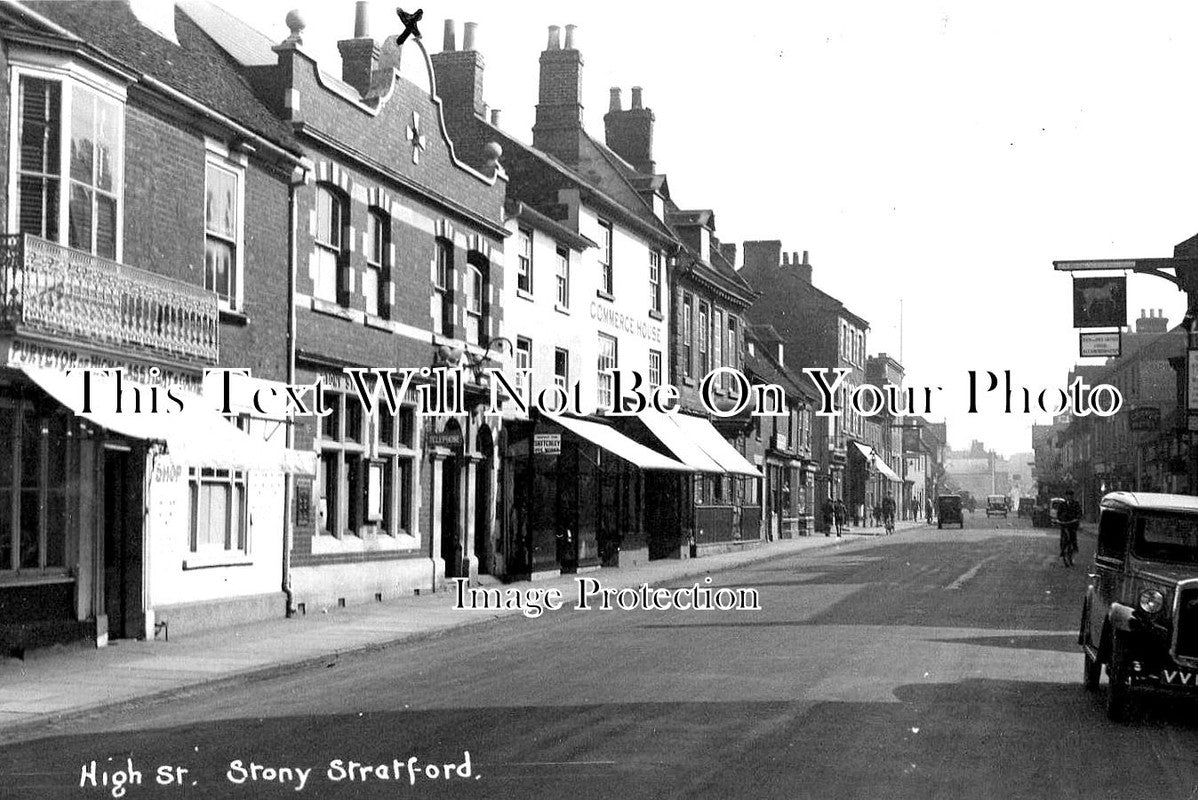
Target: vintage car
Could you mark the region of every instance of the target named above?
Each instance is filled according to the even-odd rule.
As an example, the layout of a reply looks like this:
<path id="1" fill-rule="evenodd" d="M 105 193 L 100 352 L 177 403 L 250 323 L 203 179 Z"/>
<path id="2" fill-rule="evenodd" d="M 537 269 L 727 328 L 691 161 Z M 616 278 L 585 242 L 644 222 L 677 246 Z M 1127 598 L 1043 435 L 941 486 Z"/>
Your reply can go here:
<path id="1" fill-rule="evenodd" d="M 1018 502 L 1017 511 L 1017 517 L 1032 517 L 1034 512 L 1035 504 L 1034 498 L 1026 497 L 1021 497 Z"/>
<path id="2" fill-rule="evenodd" d="M 988 495 L 986 503 L 986 513 L 987 517 L 992 515 L 1006 517 L 1008 512 L 1008 499 L 1005 495 Z"/>
<path id="3" fill-rule="evenodd" d="M 1096 691 L 1104 664 L 1109 682 L 1106 698 L 1107 716 L 1116 721 L 1124 719 L 1131 703 L 1133 689 L 1146 688 L 1195 693 L 1198 688 L 1198 497 L 1147 493 L 1114 492 L 1103 497 L 1098 524 L 1098 538 L 1093 568 L 1083 603 L 1079 639 L 1084 652 L 1084 686 L 1091 691 Z"/>
<path id="4" fill-rule="evenodd" d="M 958 524 L 963 528 L 962 498 L 958 495 L 940 495 L 937 499 L 938 528 L 943 528 L 945 524 Z"/>

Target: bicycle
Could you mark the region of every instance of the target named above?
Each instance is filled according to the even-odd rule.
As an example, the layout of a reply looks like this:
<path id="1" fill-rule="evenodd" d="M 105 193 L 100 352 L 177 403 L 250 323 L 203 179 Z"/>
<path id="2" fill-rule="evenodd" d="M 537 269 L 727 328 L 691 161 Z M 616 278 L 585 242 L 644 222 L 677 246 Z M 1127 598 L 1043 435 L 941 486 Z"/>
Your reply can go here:
<path id="1" fill-rule="evenodd" d="M 1077 523 L 1062 523 L 1060 526 L 1060 557 L 1065 567 L 1070 567 L 1073 565 L 1073 556 L 1078 552 L 1077 535 Z"/>

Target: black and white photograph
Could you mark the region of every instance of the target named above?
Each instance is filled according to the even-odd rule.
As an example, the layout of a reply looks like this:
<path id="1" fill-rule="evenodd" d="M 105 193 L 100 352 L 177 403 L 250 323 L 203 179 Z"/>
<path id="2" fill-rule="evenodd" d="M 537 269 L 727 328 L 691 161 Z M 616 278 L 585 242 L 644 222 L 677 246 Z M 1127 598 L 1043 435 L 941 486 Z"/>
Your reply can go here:
<path id="1" fill-rule="evenodd" d="M 1175 0 L 1140 6 L 1067 0 L 747 3 L 343 0 L 0 0 L 0 800 L 259 798 L 763 798 L 853 800 L 948 798 L 1192 798 L 1198 794 L 1198 327 L 1198 7 Z"/>

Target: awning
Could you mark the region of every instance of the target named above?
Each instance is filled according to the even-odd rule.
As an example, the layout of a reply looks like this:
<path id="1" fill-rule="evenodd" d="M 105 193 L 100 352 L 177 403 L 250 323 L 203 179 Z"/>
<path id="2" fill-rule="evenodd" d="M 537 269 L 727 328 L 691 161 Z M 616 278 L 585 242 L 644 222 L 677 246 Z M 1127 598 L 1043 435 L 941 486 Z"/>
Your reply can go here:
<path id="1" fill-rule="evenodd" d="M 552 417 L 552 421 L 609 452 L 642 469 L 693 472 L 693 468 L 661 454 L 630 439 L 609 426 L 593 422 L 562 416 Z"/>
<path id="2" fill-rule="evenodd" d="M 853 443 L 871 466 L 892 482 L 902 483 L 902 478 L 896 474 L 874 450 L 869 446 L 854 441 Z"/>
<path id="3" fill-rule="evenodd" d="M 698 441 L 692 436 L 688 435 L 675 421 L 675 416 L 647 410 L 636 415 L 662 443 L 674 454 L 677 459 L 691 467 L 696 471 L 708 473 L 724 474 L 728 471 L 699 445 Z"/>
<path id="4" fill-rule="evenodd" d="M 143 413 L 85 412 L 82 372 L 71 373 L 36 366 L 22 366 L 22 371 L 51 397 L 80 416 L 105 429 L 136 439 L 164 442 L 172 460 L 181 465 L 315 474 L 315 454 L 273 447 L 246 434 L 218 413 L 200 395 L 174 390 L 173 394 L 182 399 L 183 411 L 170 413 L 146 413 L 152 387 L 122 376 L 122 386 L 131 398 L 134 388 L 141 394 Z M 114 380 L 93 376 L 93 405 L 100 405 L 106 394 L 115 391 Z M 177 408 L 166 397 L 162 387 L 158 387 L 159 406 L 161 410 Z"/>
<path id="5" fill-rule="evenodd" d="M 695 443 L 727 473 L 756 477 L 762 477 L 761 472 L 743 457 L 714 427 L 709 420 L 699 417 L 677 414 L 672 417 L 673 421 L 684 434 Z"/>

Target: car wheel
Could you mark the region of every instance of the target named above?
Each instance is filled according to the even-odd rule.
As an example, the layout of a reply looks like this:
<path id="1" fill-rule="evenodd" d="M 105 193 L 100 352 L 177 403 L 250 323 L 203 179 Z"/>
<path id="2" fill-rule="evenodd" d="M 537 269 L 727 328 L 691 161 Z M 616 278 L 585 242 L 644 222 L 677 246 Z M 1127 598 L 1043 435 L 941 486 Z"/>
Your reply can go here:
<path id="1" fill-rule="evenodd" d="M 1106 714 L 1111 721 L 1121 722 L 1126 721 L 1131 701 L 1131 688 L 1127 662 L 1126 647 L 1121 636 L 1116 633 L 1113 638 L 1107 671 L 1109 684 L 1106 701 Z"/>

